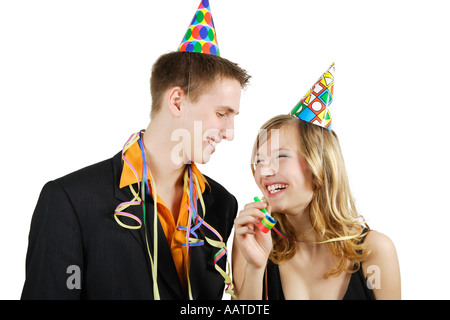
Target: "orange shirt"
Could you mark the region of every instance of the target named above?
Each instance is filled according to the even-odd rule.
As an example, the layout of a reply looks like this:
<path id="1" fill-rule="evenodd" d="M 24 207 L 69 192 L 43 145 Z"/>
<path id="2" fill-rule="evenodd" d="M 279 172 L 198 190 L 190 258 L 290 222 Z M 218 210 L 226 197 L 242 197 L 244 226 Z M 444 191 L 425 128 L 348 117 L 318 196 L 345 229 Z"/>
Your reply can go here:
<path id="1" fill-rule="evenodd" d="M 181 245 L 186 242 L 186 234 L 184 230 L 179 230 L 178 226 L 186 227 L 189 214 L 187 207 L 188 203 L 188 195 L 184 192 L 180 204 L 180 209 L 178 217 L 178 221 L 175 221 L 173 216 L 170 210 L 159 196 L 157 196 L 157 206 L 158 216 L 170 248 L 174 263 L 177 270 L 178 276 L 183 287 L 186 291 L 187 285 L 187 272 L 188 264 L 187 249 Z M 139 177 L 139 181 L 142 181 L 143 161 L 140 147 L 137 141 L 125 151 L 125 156 L 136 171 Z M 134 173 L 128 164 L 124 163 L 119 187 L 122 188 L 138 182 Z M 204 192 L 206 180 L 194 164 L 191 164 L 192 171 L 197 177 L 202 194 Z M 153 195 L 151 188 L 151 183 L 149 180 L 150 193 Z M 149 172 L 146 176 L 150 177 Z"/>

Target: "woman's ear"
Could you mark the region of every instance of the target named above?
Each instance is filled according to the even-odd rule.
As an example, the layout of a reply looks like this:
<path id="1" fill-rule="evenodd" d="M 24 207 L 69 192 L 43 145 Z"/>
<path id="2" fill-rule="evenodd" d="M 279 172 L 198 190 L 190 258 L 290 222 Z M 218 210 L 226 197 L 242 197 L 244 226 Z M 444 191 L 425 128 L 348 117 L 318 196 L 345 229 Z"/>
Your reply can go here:
<path id="1" fill-rule="evenodd" d="M 182 103 L 184 99 L 184 92 L 181 87 L 174 87 L 169 90 L 168 95 L 168 104 L 169 110 L 173 116 L 178 117 L 180 117 L 182 113 L 183 109 L 183 105 Z"/>

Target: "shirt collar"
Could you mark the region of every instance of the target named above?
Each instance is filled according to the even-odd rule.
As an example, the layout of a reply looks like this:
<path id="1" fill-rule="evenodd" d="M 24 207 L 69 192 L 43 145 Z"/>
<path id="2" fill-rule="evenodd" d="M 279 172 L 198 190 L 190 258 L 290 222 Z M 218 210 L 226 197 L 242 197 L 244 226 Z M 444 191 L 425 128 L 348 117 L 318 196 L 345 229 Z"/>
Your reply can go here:
<path id="1" fill-rule="evenodd" d="M 141 150 L 137 141 L 128 148 L 124 154 L 129 163 L 123 161 L 123 167 L 120 182 L 119 188 L 123 188 L 128 186 L 142 181 L 143 162 L 142 157 Z M 198 169 L 196 165 L 193 163 L 189 166 L 191 166 L 192 171 L 197 177 L 201 190 L 202 194 L 205 190 L 206 183 L 210 188 L 209 184 L 203 175 Z M 136 175 L 133 170 L 130 165 L 135 169 L 136 173 Z M 137 173 L 139 180 L 139 182 L 136 177 Z M 148 185 L 151 187 L 151 184 Z"/>

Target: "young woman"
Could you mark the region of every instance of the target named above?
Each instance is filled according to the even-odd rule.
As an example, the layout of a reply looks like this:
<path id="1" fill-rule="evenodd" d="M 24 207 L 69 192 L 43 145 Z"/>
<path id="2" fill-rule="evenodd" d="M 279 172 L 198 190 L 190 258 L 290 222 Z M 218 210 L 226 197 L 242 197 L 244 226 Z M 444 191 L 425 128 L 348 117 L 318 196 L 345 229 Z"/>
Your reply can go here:
<path id="1" fill-rule="evenodd" d="M 398 260 L 394 244 L 387 236 L 369 229 L 355 208 L 338 139 L 334 132 L 289 115 L 281 115 L 273 118 L 263 125 L 254 146 L 252 169 L 255 180 L 267 203 L 259 202 L 248 203 L 235 220 L 235 237 L 233 247 L 233 276 L 236 299 L 400 299 L 400 276 Z M 261 210 L 265 207 L 277 222 L 274 229 L 266 234 L 256 227 L 265 214 Z"/>

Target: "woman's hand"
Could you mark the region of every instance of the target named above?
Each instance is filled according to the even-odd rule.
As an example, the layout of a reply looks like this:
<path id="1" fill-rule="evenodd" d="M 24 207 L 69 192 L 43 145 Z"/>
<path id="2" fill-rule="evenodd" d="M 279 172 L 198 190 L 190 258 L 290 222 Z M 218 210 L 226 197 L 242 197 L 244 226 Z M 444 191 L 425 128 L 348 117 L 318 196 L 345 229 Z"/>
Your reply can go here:
<path id="1" fill-rule="evenodd" d="M 266 267 L 268 257 L 272 249 L 272 240 L 270 232 L 266 233 L 262 232 L 257 226 L 259 224 L 260 220 L 264 218 L 265 214 L 258 209 L 267 208 L 268 212 L 270 212 L 270 208 L 265 203 L 259 202 L 253 202 L 246 205 L 242 211 L 240 211 L 238 217 L 234 220 L 235 238 L 242 254 L 246 260 L 248 265 L 258 269 Z"/>

